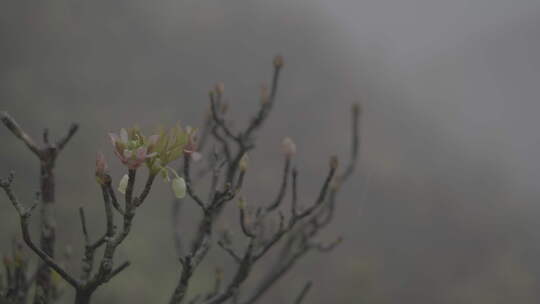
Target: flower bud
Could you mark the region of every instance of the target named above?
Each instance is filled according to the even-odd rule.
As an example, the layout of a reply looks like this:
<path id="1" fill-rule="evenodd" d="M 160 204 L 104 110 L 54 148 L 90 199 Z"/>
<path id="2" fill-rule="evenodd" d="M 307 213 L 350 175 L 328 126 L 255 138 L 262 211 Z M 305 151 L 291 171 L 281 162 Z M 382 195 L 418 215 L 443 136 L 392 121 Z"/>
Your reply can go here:
<path id="1" fill-rule="evenodd" d="M 107 178 L 107 174 L 108 166 L 104 156 L 102 152 L 98 152 L 96 159 L 96 163 L 95 176 L 98 183 L 102 185 L 106 182 Z"/>
<path id="2" fill-rule="evenodd" d="M 118 186 L 118 191 L 123 194 L 127 193 L 126 192 L 127 186 L 129 181 L 129 177 L 126 173 L 121 179 Z"/>
<path id="3" fill-rule="evenodd" d="M 331 169 L 337 169 L 338 165 L 338 160 L 337 156 L 332 156 L 330 159 L 330 165 Z"/>
<path id="4" fill-rule="evenodd" d="M 249 158 L 248 158 L 247 154 L 244 154 L 241 158 L 239 163 L 239 167 L 240 171 L 245 172 L 247 170 Z"/>
<path id="5" fill-rule="evenodd" d="M 187 135 L 187 142 L 184 147 L 183 151 L 185 155 L 191 156 L 195 151 L 196 153 L 196 130 L 189 126 L 187 126 L 185 131 Z"/>
<path id="6" fill-rule="evenodd" d="M 284 61 L 283 56 L 279 55 L 278 55 L 274 57 L 273 64 L 275 68 L 279 68 L 283 67 L 284 63 Z"/>
<path id="7" fill-rule="evenodd" d="M 112 133 L 109 134 L 116 156 L 120 159 L 120 161 L 130 169 L 136 169 L 147 160 L 150 159 L 157 154 L 149 152 L 149 147 L 138 127 L 134 127 L 127 130 L 123 128 L 120 131 L 119 135 Z"/>
<path id="8" fill-rule="evenodd" d="M 214 89 L 217 94 L 219 95 L 223 95 L 224 91 L 224 84 L 221 82 L 216 84 Z"/>
<path id="9" fill-rule="evenodd" d="M 282 142 L 282 150 L 286 157 L 290 157 L 296 154 L 296 145 L 293 140 L 289 137 L 285 137 Z"/>
<path id="10" fill-rule="evenodd" d="M 172 180 L 171 185 L 173 192 L 176 198 L 181 199 L 185 197 L 186 193 L 186 184 L 184 179 L 180 177 L 177 177 Z"/>

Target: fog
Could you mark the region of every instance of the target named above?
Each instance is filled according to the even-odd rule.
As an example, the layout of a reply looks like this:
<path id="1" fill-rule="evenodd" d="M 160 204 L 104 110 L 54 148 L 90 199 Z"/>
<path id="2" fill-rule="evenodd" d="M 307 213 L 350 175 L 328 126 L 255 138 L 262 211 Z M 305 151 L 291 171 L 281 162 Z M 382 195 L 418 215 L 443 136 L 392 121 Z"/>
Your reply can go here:
<path id="1" fill-rule="evenodd" d="M 297 164 L 301 173 L 302 195 L 307 199 L 315 196 L 330 154 L 347 158 L 349 134 L 348 113 L 352 101 L 363 104 L 361 162 L 356 174 L 341 194 L 335 221 L 325 237 L 344 236 L 344 243 L 331 253 L 310 255 L 267 295 L 260 303 L 291 303 L 306 279 L 315 281 L 306 303 L 539 303 L 540 245 L 539 224 L 540 138 L 538 118 L 540 111 L 540 2 L 532 0 L 333 0 L 262 1 L 226 0 L 84 1 L 76 0 L 26 1 L 4 0 L 0 12 L 0 105 L 37 138 L 43 127 L 49 127 L 53 136 L 62 134 L 71 121 L 80 123 L 80 130 L 57 164 L 59 245 L 73 244 L 75 260 L 67 263 L 77 270 L 82 243 L 78 228 L 77 207 L 86 205 L 95 234 L 99 234 L 103 217 L 93 173 L 96 150 L 105 151 L 116 179 L 123 173 L 108 143 L 107 133 L 136 123 L 149 130 L 159 124 L 200 124 L 208 105 L 207 92 L 217 82 L 223 81 L 232 119 L 243 125 L 258 105 L 259 86 L 269 81 L 272 56 L 283 53 L 286 62 L 276 108 L 259 137 L 259 150 L 251 156 L 254 170 L 247 181 L 246 197 L 257 199 L 273 194 L 279 182 L 280 166 L 279 144 L 284 135 L 294 138 L 298 147 Z M 138 213 L 133 233 L 121 249 L 121 257 L 131 259 L 133 266 L 97 293 L 97 303 L 160 303 L 168 300 L 181 268 L 176 260 L 170 222 L 171 195 L 162 182 L 144 209 Z M 15 190 L 28 202 L 38 186 L 38 164 L 31 153 L 3 127 L 0 131 L 0 175 L 13 168 L 18 174 Z M 0 252 L 8 251 L 11 237 L 20 233 L 15 212 L 3 194 L 0 198 Z M 204 265 L 194 285 L 199 290 L 211 281 L 212 265 Z M 186 208 L 186 224 L 193 217 Z M 72 301 L 68 291 L 64 302 Z"/>

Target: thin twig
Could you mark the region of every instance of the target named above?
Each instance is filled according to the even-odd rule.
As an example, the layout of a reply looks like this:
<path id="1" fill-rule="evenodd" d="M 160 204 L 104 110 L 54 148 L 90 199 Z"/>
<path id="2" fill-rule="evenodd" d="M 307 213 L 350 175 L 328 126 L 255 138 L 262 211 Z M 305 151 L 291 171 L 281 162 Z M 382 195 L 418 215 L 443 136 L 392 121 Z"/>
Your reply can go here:
<path id="1" fill-rule="evenodd" d="M 0 112 L 0 116 L 2 121 L 7 128 L 18 138 L 25 143 L 25 144 L 33 153 L 39 157 L 41 157 L 40 149 L 35 142 L 20 126 L 7 112 Z"/>
<path id="2" fill-rule="evenodd" d="M 279 207 L 285 195 L 288 183 L 288 179 L 289 175 L 291 159 L 290 156 L 286 156 L 285 159 L 284 165 L 283 174 L 281 185 L 277 196 L 273 203 L 269 206 L 267 207 L 266 211 L 269 212 L 274 210 Z"/>
<path id="3" fill-rule="evenodd" d="M 301 304 L 310 290 L 312 286 L 312 281 L 308 281 L 302 289 L 301 293 L 298 296 L 294 302 L 294 304 Z"/>

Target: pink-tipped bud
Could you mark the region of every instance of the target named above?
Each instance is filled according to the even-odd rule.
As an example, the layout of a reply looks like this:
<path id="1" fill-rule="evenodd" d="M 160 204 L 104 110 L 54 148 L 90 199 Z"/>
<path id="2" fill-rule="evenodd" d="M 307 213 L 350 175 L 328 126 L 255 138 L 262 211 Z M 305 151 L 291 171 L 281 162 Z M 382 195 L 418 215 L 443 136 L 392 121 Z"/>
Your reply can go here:
<path id="1" fill-rule="evenodd" d="M 95 173 L 96 179 L 99 184 L 103 184 L 105 183 L 107 179 L 107 175 L 108 165 L 104 156 L 102 152 L 98 152 L 97 155 L 96 160 L 96 164 Z"/>
<path id="2" fill-rule="evenodd" d="M 196 131 L 189 126 L 187 127 L 186 128 L 186 132 L 188 135 L 188 140 L 185 146 L 184 147 L 184 154 L 190 156 L 194 153 L 195 153 L 197 148 L 196 143 Z"/>
<path id="3" fill-rule="evenodd" d="M 103 173 L 108 169 L 108 165 L 105 158 L 104 154 L 102 152 L 98 152 L 97 154 L 96 161 L 96 172 Z"/>
<path id="4" fill-rule="evenodd" d="M 296 154 L 296 145 L 293 140 L 289 137 L 285 137 L 282 142 L 282 150 L 286 157 L 290 157 Z"/>
<path id="5" fill-rule="evenodd" d="M 279 68 L 283 67 L 284 63 L 284 58 L 282 57 L 284 56 L 278 55 L 274 57 L 273 64 L 275 68 Z"/>
<path id="6" fill-rule="evenodd" d="M 222 94 L 223 96 L 224 91 L 225 87 L 224 89 L 224 84 L 221 82 L 216 84 L 214 89 L 217 94 L 221 96 Z"/>
<path id="7" fill-rule="evenodd" d="M 331 169 L 337 169 L 339 163 L 338 158 L 337 156 L 332 156 L 330 159 L 330 165 Z"/>

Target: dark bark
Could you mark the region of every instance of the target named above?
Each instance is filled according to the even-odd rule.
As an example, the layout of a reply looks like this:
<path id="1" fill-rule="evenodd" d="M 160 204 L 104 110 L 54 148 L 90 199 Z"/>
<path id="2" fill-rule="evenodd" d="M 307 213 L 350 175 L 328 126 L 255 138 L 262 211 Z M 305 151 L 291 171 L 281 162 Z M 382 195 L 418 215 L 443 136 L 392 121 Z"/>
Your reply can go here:
<path id="1" fill-rule="evenodd" d="M 55 183 L 53 170 L 55 154 L 53 149 L 42 151 L 50 155 L 43 155 L 42 158 L 40 171 L 40 183 L 42 207 L 41 212 L 41 226 L 40 247 L 49 257 L 55 257 L 54 247 L 55 249 L 56 234 L 54 216 L 53 212 L 55 197 Z M 43 304 L 50 303 L 53 293 L 54 286 L 51 281 L 51 270 L 43 261 L 39 266 L 36 276 L 36 295 L 33 302 L 35 304 Z"/>
<path id="2" fill-rule="evenodd" d="M 91 300 L 91 297 L 94 291 L 82 289 L 81 290 L 77 290 L 75 300 L 75 304 L 89 304 Z"/>

